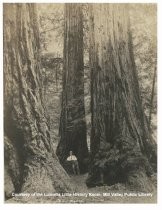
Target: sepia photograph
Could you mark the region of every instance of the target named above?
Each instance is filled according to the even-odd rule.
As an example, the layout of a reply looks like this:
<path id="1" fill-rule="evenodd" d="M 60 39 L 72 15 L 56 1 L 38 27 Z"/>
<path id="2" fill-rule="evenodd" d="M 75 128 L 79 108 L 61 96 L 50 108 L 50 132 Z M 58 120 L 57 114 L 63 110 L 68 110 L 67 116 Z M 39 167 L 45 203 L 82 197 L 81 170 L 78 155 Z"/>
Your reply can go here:
<path id="1" fill-rule="evenodd" d="M 30 204 L 41 203 L 58 204 L 63 203 L 76 204 L 96 203 L 113 204 L 140 203 L 144 204 L 157 203 L 157 72 L 157 3 L 87 3 L 79 2 L 77 3 L 3 3 L 3 92 L 4 146 L 4 203 L 11 204 Z"/>

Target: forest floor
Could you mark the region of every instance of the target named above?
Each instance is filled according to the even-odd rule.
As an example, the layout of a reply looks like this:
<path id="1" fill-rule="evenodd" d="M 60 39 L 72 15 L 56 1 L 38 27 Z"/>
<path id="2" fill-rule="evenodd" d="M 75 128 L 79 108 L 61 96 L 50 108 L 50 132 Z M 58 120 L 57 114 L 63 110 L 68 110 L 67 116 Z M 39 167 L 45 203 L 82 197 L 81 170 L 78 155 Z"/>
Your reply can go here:
<path id="1" fill-rule="evenodd" d="M 56 195 L 42 196 L 32 196 L 26 197 L 28 196 L 20 197 L 15 197 L 6 201 L 6 203 L 60 203 L 76 203 L 80 204 L 89 203 L 105 203 L 109 204 L 114 203 L 118 204 L 123 203 L 157 203 L 157 195 L 156 191 L 151 192 L 147 193 L 127 190 L 125 186 L 121 184 L 117 184 L 110 186 L 103 186 L 91 188 L 87 188 L 85 181 L 87 177 L 87 173 L 83 175 L 79 175 L 75 176 L 73 174 L 70 178 L 70 182 L 73 187 L 74 185 L 74 192 L 64 193 L 60 194 L 61 196 Z"/>

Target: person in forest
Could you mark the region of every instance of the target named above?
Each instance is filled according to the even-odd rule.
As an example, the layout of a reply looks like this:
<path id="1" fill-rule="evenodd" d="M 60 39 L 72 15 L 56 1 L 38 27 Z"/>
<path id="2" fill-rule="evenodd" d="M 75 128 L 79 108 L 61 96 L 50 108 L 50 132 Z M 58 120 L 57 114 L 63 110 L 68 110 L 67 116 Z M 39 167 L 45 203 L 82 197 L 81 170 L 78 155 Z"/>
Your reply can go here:
<path id="1" fill-rule="evenodd" d="M 78 162 L 78 161 L 75 155 L 74 156 L 72 151 L 71 150 L 69 154 L 71 155 L 67 158 L 67 162 L 68 160 L 72 165 L 73 172 L 75 175 L 79 175 L 80 173 Z"/>

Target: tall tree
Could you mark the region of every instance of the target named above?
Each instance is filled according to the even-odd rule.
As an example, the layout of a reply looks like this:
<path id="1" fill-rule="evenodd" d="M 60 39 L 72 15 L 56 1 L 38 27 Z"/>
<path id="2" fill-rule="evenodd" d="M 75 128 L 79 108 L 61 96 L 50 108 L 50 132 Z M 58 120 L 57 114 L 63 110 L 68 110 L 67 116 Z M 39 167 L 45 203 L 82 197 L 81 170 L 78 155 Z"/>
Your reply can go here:
<path id="1" fill-rule="evenodd" d="M 85 160 L 88 156 L 88 151 L 86 137 L 86 123 L 85 118 L 84 95 L 84 77 L 83 54 L 83 28 L 82 13 L 81 4 L 65 4 L 65 13 L 64 36 L 64 58 L 63 81 L 62 104 L 62 109 L 60 122 L 60 141 L 58 145 L 56 153 L 60 161 L 63 165 L 71 149 L 78 159 L 80 170 L 83 171 L 85 170 Z"/>
<path id="2" fill-rule="evenodd" d="M 14 186 L 14 191 L 41 192 L 45 192 L 64 191 L 69 190 L 68 183 L 68 176 L 60 164 L 53 150 L 51 137 L 50 139 L 49 126 L 46 117 L 42 95 L 42 84 L 40 62 L 40 44 L 36 8 L 35 4 L 4 4 L 4 121 L 5 143 L 5 171 L 8 175 Z"/>
<path id="3" fill-rule="evenodd" d="M 143 189 L 148 187 L 147 176 L 151 174 L 156 167 L 156 144 L 152 141 L 142 106 L 138 81 L 133 52 L 132 41 L 128 16 L 128 6 L 124 4 L 94 4 L 89 6 L 90 10 L 90 57 L 91 79 L 91 105 L 92 119 L 91 142 L 91 162 L 89 172 L 89 176 L 86 183 L 89 187 L 105 183 L 109 185 L 120 182 L 125 182 L 133 186 Z"/>

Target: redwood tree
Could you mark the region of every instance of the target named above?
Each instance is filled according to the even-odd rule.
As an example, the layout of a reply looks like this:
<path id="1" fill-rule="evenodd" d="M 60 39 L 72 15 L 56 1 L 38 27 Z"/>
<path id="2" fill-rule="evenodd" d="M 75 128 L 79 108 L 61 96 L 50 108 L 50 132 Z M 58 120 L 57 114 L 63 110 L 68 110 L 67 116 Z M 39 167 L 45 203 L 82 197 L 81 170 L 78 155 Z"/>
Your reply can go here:
<path id="1" fill-rule="evenodd" d="M 4 4 L 4 122 L 5 144 L 5 174 L 6 172 L 5 179 L 9 178 L 10 184 L 12 180 L 14 188 L 8 188 L 5 185 L 5 190 L 35 192 L 44 192 L 65 191 L 69 190 L 68 183 L 68 177 L 66 173 L 59 163 L 58 159 L 54 153 L 47 120 L 43 103 L 42 92 L 42 84 L 40 62 L 40 45 L 38 25 L 36 8 L 35 4 Z M 8 195 L 12 192 L 5 192 Z M 8 180 L 4 183 L 8 184 Z"/>
<path id="2" fill-rule="evenodd" d="M 65 10 L 64 37 L 64 56 L 63 79 L 62 106 L 62 109 L 60 123 L 60 141 L 58 145 L 56 153 L 62 165 L 64 165 L 65 161 L 69 154 L 69 152 L 71 149 L 78 159 L 79 164 L 81 172 L 85 171 L 85 163 L 88 156 L 88 151 L 86 137 L 86 123 L 85 118 L 84 95 L 84 76 L 83 53 L 83 25 L 81 4 L 65 4 Z"/>
<path id="3" fill-rule="evenodd" d="M 89 170 L 89 174 L 86 185 L 90 187 L 105 183 L 111 185 L 119 182 L 123 182 L 143 190 L 149 186 L 148 178 L 156 168 L 156 144 L 153 142 L 149 133 L 148 125 L 143 111 L 136 69 L 135 65 L 128 13 L 128 6 L 124 4 L 93 4 L 89 6 L 90 18 L 90 57 L 91 79 L 91 105 L 92 119 L 91 142 L 91 162 Z"/>

